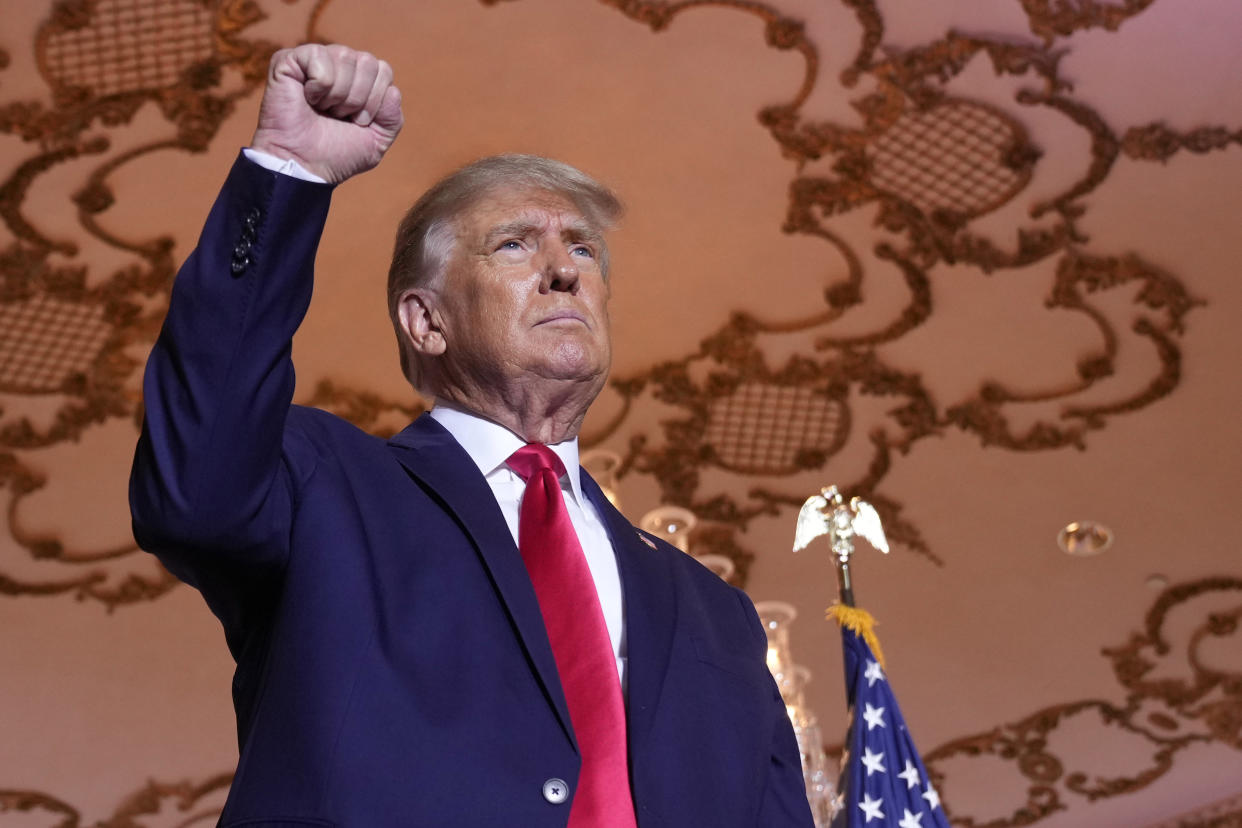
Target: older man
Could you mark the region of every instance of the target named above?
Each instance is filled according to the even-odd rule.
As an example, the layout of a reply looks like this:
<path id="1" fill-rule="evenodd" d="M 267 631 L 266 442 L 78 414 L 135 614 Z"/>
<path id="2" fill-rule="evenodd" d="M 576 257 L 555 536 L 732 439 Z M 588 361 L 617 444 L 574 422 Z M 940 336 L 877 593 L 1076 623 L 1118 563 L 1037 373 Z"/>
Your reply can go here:
<path id="1" fill-rule="evenodd" d="M 795 741 L 779 695 L 764 665 L 765 637 L 748 600 L 685 555 L 633 529 L 578 467 L 576 435 L 588 407 L 605 383 L 610 360 L 606 232 L 621 209 L 610 192 L 568 165 L 527 155 L 486 158 L 444 179 L 415 204 L 400 226 L 389 281 L 389 304 L 406 374 L 437 405 L 387 444 L 324 412 L 292 406 L 291 339 L 310 301 L 312 264 L 333 184 L 377 165 L 401 128 L 400 98 L 386 63 L 342 47 L 305 46 L 275 54 L 252 146 L 236 164 L 174 289 L 168 317 L 147 369 L 145 422 L 130 487 L 136 537 L 173 571 L 199 589 L 222 622 L 237 665 L 233 688 L 241 753 L 222 826 L 571 826 L 575 828 L 811 825 Z"/>

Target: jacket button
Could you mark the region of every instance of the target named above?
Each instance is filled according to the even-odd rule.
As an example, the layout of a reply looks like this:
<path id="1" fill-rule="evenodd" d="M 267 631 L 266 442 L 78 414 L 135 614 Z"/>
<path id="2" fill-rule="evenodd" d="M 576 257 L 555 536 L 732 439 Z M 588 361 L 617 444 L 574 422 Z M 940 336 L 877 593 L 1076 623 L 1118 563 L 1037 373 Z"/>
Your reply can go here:
<path id="1" fill-rule="evenodd" d="M 568 786 L 564 780 L 557 778 L 549 778 L 543 785 L 542 792 L 545 800 L 552 804 L 563 804 L 568 798 Z"/>

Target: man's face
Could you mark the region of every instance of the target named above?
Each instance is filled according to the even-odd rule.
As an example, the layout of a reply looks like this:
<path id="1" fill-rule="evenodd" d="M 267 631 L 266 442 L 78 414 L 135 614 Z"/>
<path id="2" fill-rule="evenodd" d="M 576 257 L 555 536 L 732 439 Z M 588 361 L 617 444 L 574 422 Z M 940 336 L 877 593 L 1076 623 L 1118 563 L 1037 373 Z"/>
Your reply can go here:
<path id="1" fill-rule="evenodd" d="M 521 188 L 491 192 L 455 220 L 455 245 L 446 263 L 439 292 L 440 325 L 445 341 L 442 367 L 449 382 L 464 388 L 475 386 L 503 393 L 517 384 L 543 379 L 595 384 L 591 399 L 605 381 L 610 363 L 609 288 L 600 269 L 601 233 L 590 225 L 568 198 L 546 190 Z"/>

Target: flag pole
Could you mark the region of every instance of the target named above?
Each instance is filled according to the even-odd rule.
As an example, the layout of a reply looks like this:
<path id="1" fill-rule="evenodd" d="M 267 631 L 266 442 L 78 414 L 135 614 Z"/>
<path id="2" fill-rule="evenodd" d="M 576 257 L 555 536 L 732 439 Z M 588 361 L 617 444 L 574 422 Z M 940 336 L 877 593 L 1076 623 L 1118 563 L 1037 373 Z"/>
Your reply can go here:
<path id="1" fill-rule="evenodd" d="M 838 557 L 837 561 L 839 596 L 840 603 L 848 607 L 856 607 L 853 590 L 849 563 L 848 554 L 843 557 Z"/>
<path id="2" fill-rule="evenodd" d="M 832 826 L 869 826 L 874 819 L 881 825 L 908 828 L 952 828 L 927 770 L 913 742 L 885 674 L 884 659 L 874 632 L 875 620 L 866 610 L 856 607 L 850 566 L 857 535 L 885 554 L 890 550 L 876 509 L 856 496 L 847 501 L 833 485 L 808 498 L 798 514 L 793 551 L 806 548 L 817 537 L 827 534 L 836 563 L 839 597 L 827 610 L 827 617 L 836 622 L 841 630 L 848 706 L 850 713 L 838 792 L 826 816 Z M 828 824 L 817 814 L 817 825 Z"/>
<path id="3" fill-rule="evenodd" d="M 838 584 L 838 600 L 828 609 L 828 615 L 844 628 L 848 628 L 865 637 L 878 658 L 882 659 L 872 628 L 874 622 L 870 615 L 856 606 L 851 567 L 851 559 L 855 550 L 855 536 L 861 537 L 883 553 L 887 553 L 889 548 L 878 514 L 874 507 L 857 497 L 846 500 L 834 484 L 821 489 L 821 493 L 810 496 L 800 509 L 795 533 L 794 552 L 805 548 L 817 537 L 827 534 L 834 559 Z"/>
<path id="4" fill-rule="evenodd" d="M 804 548 L 815 538 L 824 534 L 828 535 L 836 563 L 840 604 L 851 608 L 856 607 L 849 560 L 854 553 L 854 536 L 861 536 L 884 553 L 888 553 L 888 546 L 876 509 L 855 496 L 847 502 L 835 485 L 822 488 L 820 494 L 811 496 L 803 505 L 799 513 L 795 535 L 794 552 Z"/>

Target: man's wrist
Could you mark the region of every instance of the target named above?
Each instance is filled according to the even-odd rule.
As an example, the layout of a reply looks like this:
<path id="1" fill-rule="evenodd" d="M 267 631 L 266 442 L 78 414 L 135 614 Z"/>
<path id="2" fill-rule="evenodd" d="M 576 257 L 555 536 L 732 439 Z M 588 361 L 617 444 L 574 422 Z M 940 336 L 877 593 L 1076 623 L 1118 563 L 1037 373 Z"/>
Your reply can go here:
<path id="1" fill-rule="evenodd" d="M 285 159 L 257 149 L 247 147 L 242 150 L 244 155 L 251 161 L 269 170 L 306 181 L 317 183 L 328 183 L 324 178 L 308 170 L 294 159 Z"/>

